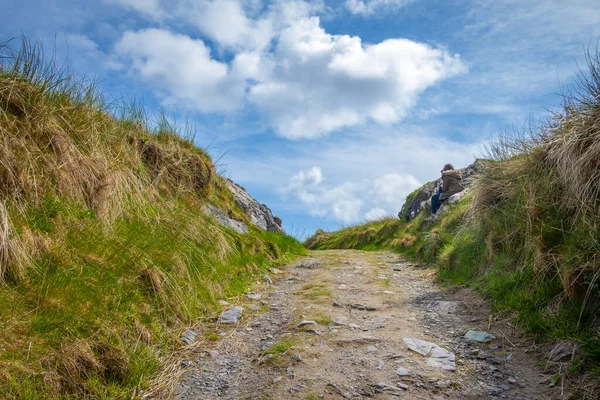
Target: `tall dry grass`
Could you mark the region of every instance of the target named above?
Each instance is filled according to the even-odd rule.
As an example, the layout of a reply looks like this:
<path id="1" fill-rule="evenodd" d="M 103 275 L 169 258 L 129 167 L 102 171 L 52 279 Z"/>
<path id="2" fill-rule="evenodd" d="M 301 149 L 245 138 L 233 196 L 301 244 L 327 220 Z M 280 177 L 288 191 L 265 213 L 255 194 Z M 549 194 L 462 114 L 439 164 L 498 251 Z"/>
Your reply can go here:
<path id="1" fill-rule="evenodd" d="M 572 91 L 565 95 L 563 105 L 541 124 L 503 136 L 489 146 L 486 155 L 491 161 L 487 170 L 474 187 L 470 211 L 472 223 L 501 224 L 504 218 L 504 226 L 495 230 L 496 239 L 502 246 L 518 249 L 524 266 L 531 259 L 539 273 L 561 276 L 565 294 L 570 297 L 598 297 L 597 282 L 600 275 L 600 210 L 600 52 L 596 52 L 587 56 L 588 69 L 579 73 Z"/>
<path id="2" fill-rule="evenodd" d="M 143 109 L 134 104 L 129 107 L 118 107 L 113 103 L 108 103 L 93 81 L 75 78 L 67 68 L 47 60 L 40 46 L 23 38 L 19 47 L 15 49 L 10 42 L 0 45 L 0 200 L 9 206 L 18 208 L 38 206 L 51 197 L 67 199 L 93 211 L 96 217 L 107 227 L 116 219 L 143 214 L 150 218 L 158 217 L 153 207 L 162 192 L 174 197 L 186 193 L 201 193 L 209 191 L 215 179 L 214 166 L 208 157 L 189 142 L 180 138 L 164 116 L 154 129 L 149 129 Z M 7 239 L 3 241 L 1 279 L 12 269 L 15 277 L 23 277 L 23 251 Z M 9 214 L 3 213 L 3 233 L 6 237 L 11 222 Z M 122 119 L 114 118 L 120 112 Z"/>

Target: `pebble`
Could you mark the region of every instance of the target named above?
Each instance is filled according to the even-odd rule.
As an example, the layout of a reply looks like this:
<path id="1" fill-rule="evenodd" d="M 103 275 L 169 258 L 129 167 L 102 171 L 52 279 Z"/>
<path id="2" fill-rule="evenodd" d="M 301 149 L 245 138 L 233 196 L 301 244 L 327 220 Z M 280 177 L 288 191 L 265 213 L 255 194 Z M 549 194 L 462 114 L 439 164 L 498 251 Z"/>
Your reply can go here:
<path id="1" fill-rule="evenodd" d="M 311 325 L 311 326 L 315 326 L 318 324 L 314 321 L 310 320 L 302 320 L 297 326 L 297 328 L 300 328 Z"/>
<path id="2" fill-rule="evenodd" d="M 237 324 L 239 319 L 241 316 L 243 311 L 243 307 L 238 306 L 234 306 L 229 309 L 221 314 L 218 319 L 219 324 L 220 323 L 231 324 Z"/>
<path id="3" fill-rule="evenodd" d="M 384 383 L 376 383 L 375 386 L 376 391 L 383 392 L 397 392 L 408 389 L 408 386 L 403 384 L 396 386 Z"/>
<path id="4" fill-rule="evenodd" d="M 378 349 L 374 346 L 368 346 L 366 351 L 369 352 L 376 352 L 377 350 Z"/>
<path id="5" fill-rule="evenodd" d="M 396 374 L 400 376 L 409 376 L 410 374 L 405 368 L 401 367 L 400 367 L 396 370 Z"/>
<path id="6" fill-rule="evenodd" d="M 503 389 L 484 383 L 482 385 L 490 394 L 494 395 L 498 395 L 502 393 L 503 391 Z"/>
<path id="7" fill-rule="evenodd" d="M 273 284 L 273 282 L 269 275 L 267 274 L 266 274 L 263 276 L 263 280 L 267 283 L 271 285 Z"/>
<path id="8" fill-rule="evenodd" d="M 281 376 L 277 377 L 273 379 L 273 383 L 277 383 L 283 379 L 283 378 L 284 377 Z"/>
<path id="9" fill-rule="evenodd" d="M 440 389 L 446 389 L 451 385 L 451 381 L 447 380 L 440 380 L 435 383 L 435 387 L 439 388 Z"/>
<path id="10" fill-rule="evenodd" d="M 190 329 L 191 330 L 188 330 L 183 334 L 180 341 L 186 345 L 190 345 L 195 342 L 197 334 L 195 331 Z"/>
<path id="11" fill-rule="evenodd" d="M 483 331 L 479 331 L 469 330 L 464 336 L 465 339 L 469 341 L 481 342 L 482 343 L 488 342 L 496 338 L 495 336 Z"/>
<path id="12" fill-rule="evenodd" d="M 253 300 L 260 300 L 262 296 L 260 295 L 262 294 L 257 294 L 251 293 L 253 294 L 248 294 L 247 297 L 248 299 Z"/>
<path id="13" fill-rule="evenodd" d="M 403 338 L 403 340 L 407 345 L 409 349 L 427 357 L 426 362 L 429 366 L 445 370 L 452 371 L 456 370 L 455 359 L 454 353 L 448 351 L 434 343 L 428 342 L 422 340 L 409 338 Z"/>
<path id="14" fill-rule="evenodd" d="M 343 316 L 336 316 L 332 318 L 332 323 L 333 321 L 334 325 L 338 325 L 343 326 L 348 324 L 348 318 L 347 318 Z"/>
<path id="15" fill-rule="evenodd" d="M 377 309 L 377 308 L 372 306 L 361 304 L 351 304 L 350 307 L 353 308 L 360 310 L 371 311 L 376 311 Z"/>

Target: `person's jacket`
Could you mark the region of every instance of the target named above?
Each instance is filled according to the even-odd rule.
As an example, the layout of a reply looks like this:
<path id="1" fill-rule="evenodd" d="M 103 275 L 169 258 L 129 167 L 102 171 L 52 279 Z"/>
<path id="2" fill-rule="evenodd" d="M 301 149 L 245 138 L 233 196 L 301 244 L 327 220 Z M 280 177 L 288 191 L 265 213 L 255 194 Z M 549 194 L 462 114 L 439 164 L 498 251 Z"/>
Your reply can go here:
<path id="1" fill-rule="evenodd" d="M 462 173 L 458 170 L 450 170 L 442 172 L 442 193 L 439 198 L 440 200 L 444 200 L 457 193 L 458 193 L 465 189 L 461 182 L 462 180 Z"/>

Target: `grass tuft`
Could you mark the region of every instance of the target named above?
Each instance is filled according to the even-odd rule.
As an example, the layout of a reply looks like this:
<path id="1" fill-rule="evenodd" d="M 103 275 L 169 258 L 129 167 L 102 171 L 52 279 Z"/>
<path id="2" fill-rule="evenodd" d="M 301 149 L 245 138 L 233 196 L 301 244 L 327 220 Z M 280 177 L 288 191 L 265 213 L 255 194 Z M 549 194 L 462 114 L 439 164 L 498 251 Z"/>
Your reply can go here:
<path id="1" fill-rule="evenodd" d="M 240 296 L 268 270 L 305 251 L 293 237 L 256 229 L 240 209 L 206 152 L 195 146 L 189 129 L 175 124 L 163 115 L 153 125 L 138 104 L 122 106 L 106 101 L 93 81 L 77 78 L 45 56 L 40 46 L 24 39 L 16 49 L 11 43 L 0 44 L 0 304 L 0 331 L 8 333 L 0 337 L 0 392 L 11 398 L 38 399 L 94 398 L 131 398 L 149 391 L 167 398 L 180 371 L 177 360 L 181 355 L 178 334 L 219 312 L 218 299 Z M 251 231 L 243 236 L 224 228 L 200 211 L 207 202 L 219 207 L 232 218 L 249 224 Z"/>

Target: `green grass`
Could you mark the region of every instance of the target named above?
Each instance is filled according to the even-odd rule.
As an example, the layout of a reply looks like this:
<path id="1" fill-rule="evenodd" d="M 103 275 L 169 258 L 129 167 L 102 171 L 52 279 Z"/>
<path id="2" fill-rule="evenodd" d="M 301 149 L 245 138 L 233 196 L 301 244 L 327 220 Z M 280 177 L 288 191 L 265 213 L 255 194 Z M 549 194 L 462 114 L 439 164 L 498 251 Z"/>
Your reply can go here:
<path id="1" fill-rule="evenodd" d="M 211 159 L 164 116 L 152 127 L 144 117 L 144 111 L 135 105 L 113 111 L 94 86 L 64 74 L 64 69 L 44 62 L 40 49 L 25 41 L 16 53 L 0 45 L 0 160 L 0 303 L 0 396 L 17 399 L 131 398 L 134 391 L 159 390 L 152 384 L 170 357 L 180 349 L 179 336 L 185 329 L 199 324 L 219 311 L 218 299 L 240 296 L 271 267 L 280 266 L 306 250 L 290 236 L 258 230 L 236 204 L 223 178 L 216 174 Z M 205 203 L 215 204 L 231 217 L 250 225 L 250 232 L 244 235 L 225 229 L 200 211 Z"/>
<path id="2" fill-rule="evenodd" d="M 285 338 L 275 343 L 270 347 L 262 352 L 262 356 L 269 354 L 276 356 L 285 353 L 290 349 L 296 345 L 296 342 L 291 338 Z"/>

